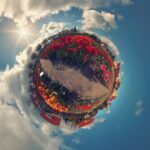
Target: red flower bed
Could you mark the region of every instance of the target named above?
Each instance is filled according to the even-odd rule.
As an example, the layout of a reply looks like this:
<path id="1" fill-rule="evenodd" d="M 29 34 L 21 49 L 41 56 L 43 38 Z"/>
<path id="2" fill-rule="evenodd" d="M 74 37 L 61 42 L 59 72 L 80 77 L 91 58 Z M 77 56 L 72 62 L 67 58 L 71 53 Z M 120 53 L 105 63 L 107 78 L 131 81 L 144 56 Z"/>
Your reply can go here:
<path id="1" fill-rule="evenodd" d="M 94 118 L 93 117 L 91 118 L 90 119 L 81 121 L 78 126 L 81 127 L 89 125 L 93 123 L 94 122 Z"/>
<path id="2" fill-rule="evenodd" d="M 31 99 L 36 109 L 37 107 L 40 112 L 40 115 L 46 120 L 55 126 L 59 126 L 61 122 L 61 118 L 63 118 L 65 122 L 71 122 L 78 127 L 82 127 L 90 124 L 95 120 L 93 118 L 100 109 L 107 108 L 115 97 L 115 93 L 112 92 L 118 89 L 120 83 L 118 79 L 120 71 L 120 65 L 116 63 L 114 54 L 110 50 L 107 44 L 104 43 L 94 35 L 79 32 L 75 30 L 66 30 L 54 35 L 47 38 L 36 47 L 36 53 L 30 57 L 33 61 L 29 68 L 35 70 L 33 71 L 31 70 L 29 77 L 33 77 L 30 82 Z M 88 83 L 84 82 L 74 85 L 77 88 L 72 88 L 65 83 L 65 79 L 69 78 L 72 82 L 68 81 L 69 85 L 73 86 L 73 82 L 76 83 L 78 79 L 70 78 L 72 76 L 79 77 L 74 73 L 78 71 L 83 77 L 83 81 L 89 81 Z M 68 76 L 64 77 L 62 73 L 58 73 L 67 71 L 71 69 L 75 72 L 69 74 Z M 56 72 L 59 78 L 54 78 Z M 52 75 L 50 72 L 50 75 L 48 71 L 52 71 Z M 47 71 L 48 68 L 52 70 Z M 80 84 L 85 86 L 81 87 Z M 46 65 L 49 63 L 51 63 L 50 65 Z M 80 93 L 83 91 L 85 93 Z M 45 65 L 44 63 L 48 63 Z"/>
<path id="3" fill-rule="evenodd" d="M 88 111 L 92 109 L 92 106 L 90 105 L 76 105 L 76 109 L 79 110 Z"/>
<path id="4" fill-rule="evenodd" d="M 68 52 L 74 52 L 74 53 L 78 51 L 83 50 L 87 52 L 92 55 L 96 56 L 98 55 L 102 55 L 112 68 L 113 64 L 113 62 L 111 58 L 108 56 L 107 52 L 106 52 L 99 47 L 97 47 L 93 44 L 97 43 L 92 39 L 88 37 L 81 35 L 66 35 L 68 36 L 64 36 L 59 38 L 54 41 L 41 52 L 40 57 L 43 58 L 47 58 L 50 51 L 51 52 L 55 52 L 60 49 L 62 49 Z M 84 59 L 83 60 L 84 62 Z"/>

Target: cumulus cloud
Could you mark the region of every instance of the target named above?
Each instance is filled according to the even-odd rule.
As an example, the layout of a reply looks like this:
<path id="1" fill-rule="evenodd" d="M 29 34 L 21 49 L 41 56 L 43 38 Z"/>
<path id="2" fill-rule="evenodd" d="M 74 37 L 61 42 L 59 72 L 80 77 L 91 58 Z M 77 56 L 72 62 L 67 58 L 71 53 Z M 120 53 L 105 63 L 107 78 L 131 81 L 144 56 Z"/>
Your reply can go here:
<path id="1" fill-rule="evenodd" d="M 125 5 L 128 5 L 133 4 L 133 1 L 129 0 L 121 0 L 121 3 Z"/>
<path id="2" fill-rule="evenodd" d="M 36 149 L 37 150 L 47 150 L 53 148 L 53 150 L 66 149 L 70 149 L 64 143 L 63 138 L 59 135 L 54 135 L 55 132 L 58 131 L 57 128 L 47 123 L 44 119 L 40 117 L 39 113 L 34 109 L 29 96 L 30 93 L 28 89 L 29 84 L 28 73 L 27 64 L 31 61 L 30 58 L 31 54 L 35 51 L 35 47 L 44 39 L 40 37 L 34 43 L 30 45 L 18 55 L 16 57 L 17 63 L 11 68 L 7 67 L 6 70 L 0 72 L 0 84 L 1 88 L 0 97 L 0 129 L 1 127 L 0 134 L 0 145 L 3 150 L 10 150 L 8 149 L 17 150 L 22 150 L 27 149 L 32 150 Z M 62 129 L 63 132 L 63 126 Z M 55 29 L 56 30 L 57 26 Z"/>
<path id="3" fill-rule="evenodd" d="M 73 127 L 71 122 L 69 123 L 70 122 L 66 123 L 65 123 L 62 119 L 60 126 L 60 128 L 64 135 L 69 135 L 75 133 L 78 129 L 79 128 L 75 128 L 74 125 Z"/>
<path id="4" fill-rule="evenodd" d="M 5 103 L 1 103 L 0 108 L 0 129 L 1 127 L 0 134 L 0 141 L 1 149 L 6 150 L 12 149 L 13 150 L 27 150 L 25 149 L 34 150 L 46 150 L 51 149 L 52 146 L 54 150 L 59 150 L 61 146 L 62 147 L 65 147 L 65 145 L 63 145 L 63 140 L 61 137 L 55 136 L 49 136 L 44 133 L 46 132 L 41 132 L 40 129 L 36 128 L 34 128 L 27 118 L 19 114 L 16 109 L 10 106 Z"/>
<path id="5" fill-rule="evenodd" d="M 119 56 L 119 50 L 115 44 L 108 38 L 104 36 L 101 36 L 100 38 L 102 42 L 103 42 L 108 45 L 110 49 L 114 54 L 115 56 Z"/>
<path id="6" fill-rule="evenodd" d="M 107 114 L 111 114 L 111 110 L 109 109 L 107 109 L 105 113 Z"/>
<path id="7" fill-rule="evenodd" d="M 109 26 L 114 29 L 117 28 L 116 20 L 115 19 L 115 15 L 108 12 L 103 11 L 102 10 L 101 15 L 106 23 L 108 23 Z"/>
<path id="8" fill-rule="evenodd" d="M 98 118 L 94 121 L 97 123 L 104 123 L 106 120 L 106 118 Z"/>
<path id="9" fill-rule="evenodd" d="M 71 141 L 76 144 L 80 144 L 81 142 L 79 138 L 75 138 Z"/>
<path id="10" fill-rule="evenodd" d="M 91 130 L 95 125 L 95 123 L 92 123 L 92 124 L 85 126 L 82 127 L 82 129 L 86 129 Z"/>
<path id="11" fill-rule="evenodd" d="M 3 130 L 0 130 L 0 139 L 1 148 L 4 150 L 10 150 L 8 149 L 17 150 L 33 149 L 40 150 L 47 150 L 52 148 L 55 150 L 63 149 L 64 146 L 64 149 L 68 148 L 67 146 L 63 144 L 63 139 L 59 136 L 53 136 L 53 134 L 57 129 L 43 120 L 28 102 L 29 101 L 30 101 L 28 94 L 26 93 L 27 91 L 26 87 L 28 81 L 25 82 L 27 83 L 23 83 L 26 75 L 24 74 L 25 72 L 19 67 L 21 66 L 16 66 L 16 67 L 9 70 L 8 70 L 2 74 L 1 78 L 5 79 L 5 83 L 4 84 L 4 80 L 0 80 L 0 85 L 6 85 L 3 87 L 7 87 L 4 91 L 3 89 L 3 94 L 0 94 L 0 123 L 1 121 L 0 128 Z M 15 102 L 17 107 L 13 107 L 16 106 L 12 104 Z"/>
<path id="12" fill-rule="evenodd" d="M 119 20 L 123 20 L 124 18 L 124 16 L 119 14 L 117 14 L 117 19 Z"/>
<path id="13" fill-rule="evenodd" d="M 52 13 L 50 14 L 58 13 L 58 11 L 63 10 L 68 10 L 70 7 L 69 0 L 67 1 L 69 2 L 65 3 L 65 0 L 60 1 L 58 0 L 54 1 L 44 0 L 26 0 L 28 1 L 20 0 L 13 0 L 15 1 L 7 0 L 2 0 L 4 1 L 0 1 L 0 12 L 1 16 L 4 16 L 8 18 L 13 19 L 19 26 L 25 25 L 31 22 L 34 22 L 42 17 L 44 17 L 49 14 Z"/>
<path id="14" fill-rule="evenodd" d="M 106 118 L 102 117 L 98 118 L 95 118 L 93 123 L 87 126 L 81 127 L 84 129 L 86 129 L 91 130 L 96 124 L 100 124 L 105 122 L 106 120 Z"/>
<path id="15" fill-rule="evenodd" d="M 27 1 L 21 0 L 1 0 L 0 3 L 0 16 L 3 16 L 11 19 L 19 25 L 21 25 L 19 26 L 25 25 L 31 22 L 35 22 L 37 20 L 46 16 L 50 14 L 54 14 L 59 12 L 60 11 L 66 11 L 73 7 L 74 7 L 85 10 L 89 9 L 93 9 L 103 7 L 107 7 L 111 5 L 111 4 L 115 4 L 128 5 L 132 3 L 131 0 L 88 0 L 60 0 L 51 1 L 53 0 L 25 0 Z"/>
<path id="16" fill-rule="evenodd" d="M 43 36 L 40 36 L 34 43 L 30 45 L 18 55 L 17 54 L 16 59 L 17 63 L 11 68 L 7 67 L 6 70 L 0 72 L 0 85 L 1 89 L 0 96 L 0 123 L 1 121 L 0 128 L 3 130 L 0 130 L 0 145 L 3 150 L 10 150 L 8 149 L 17 150 L 31 149 L 42 150 L 47 150 L 53 148 L 53 150 L 64 149 L 71 149 L 65 145 L 62 137 L 58 135 L 54 134 L 58 130 L 53 126 L 47 123 L 44 119 L 40 117 L 39 113 L 34 109 L 30 99 L 28 87 L 29 80 L 28 77 L 28 71 L 27 67 L 29 62 L 31 61 L 30 58 L 36 47 L 38 43 L 42 43 L 43 39 L 65 28 L 65 23 L 56 23 L 52 22 L 47 25 L 44 25 L 41 31 L 43 34 Z M 61 122 L 60 130 L 66 135 L 71 134 L 78 131 L 72 127 L 67 126 L 65 123 Z M 83 129 L 90 129 L 97 123 L 103 123 L 105 120 L 105 118 L 100 118 L 90 125 Z M 48 31 L 48 34 L 43 33 Z M 76 140 L 76 142 L 80 142 Z"/>
<path id="17" fill-rule="evenodd" d="M 61 22 L 50 22 L 47 24 L 43 24 L 42 29 L 40 31 L 40 36 L 43 38 L 48 37 L 46 36 L 52 35 L 56 33 L 65 29 L 67 25 L 67 23 Z"/>
<path id="18" fill-rule="evenodd" d="M 140 100 L 136 102 L 136 108 L 134 114 L 134 115 L 138 117 L 138 116 L 142 115 L 141 114 L 144 110 L 142 104 L 143 106 L 143 102 Z"/>
<path id="19" fill-rule="evenodd" d="M 83 19 L 82 21 L 83 29 L 86 30 L 101 29 L 105 31 L 109 31 L 111 28 L 116 29 L 117 27 L 115 16 L 114 14 L 107 12 L 103 11 L 99 12 L 95 10 L 84 10 L 83 13 L 83 17 L 82 15 Z"/>
<path id="20" fill-rule="evenodd" d="M 124 72 L 122 70 L 121 75 L 122 78 L 124 76 Z"/>

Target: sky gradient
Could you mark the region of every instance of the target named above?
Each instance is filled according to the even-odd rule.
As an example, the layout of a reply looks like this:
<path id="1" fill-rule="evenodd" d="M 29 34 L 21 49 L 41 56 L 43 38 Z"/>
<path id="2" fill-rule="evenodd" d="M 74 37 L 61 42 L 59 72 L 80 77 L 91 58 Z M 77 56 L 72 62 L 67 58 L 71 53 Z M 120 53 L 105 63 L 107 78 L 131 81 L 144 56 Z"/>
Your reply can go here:
<path id="1" fill-rule="evenodd" d="M 95 0 L 92 5 L 86 5 L 85 1 L 78 1 L 74 4 L 68 2 L 66 6 L 64 1 L 57 5 L 53 3 L 48 5 L 52 6 L 49 8 L 39 0 L 36 2 L 33 0 L 30 1 L 34 3 L 28 5 L 37 13 L 22 13 L 22 19 L 24 14 L 28 15 L 29 22 L 22 25 L 22 23 L 17 17 L 9 15 L 8 9 L 3 10 L 2 3 L 0 2 L 0 66 L 0 84 L 3 89 L 0 93 L 0 104 L 2 105 L 0 109 L 0 126 L 2 131 L 0 131 L 0 144 L 3 148 L 3 150 L 9 150 L 9 146 L 4 143 L 10 142 L 13 149 L 11 150 L 24 150 L 26 144 L 29 145 L 28 150 L 43 150 L 51 149 L 52 145 L 54 150 L 60 149 L 95 150 L 150 150 L 150 119 L 149 115 L 150 81 L 149 79 L 150 75 L 149 46 L 150 40 L 149 36 L 150 30 L 150 20 L 148 16 L 150 9 L 150 2 L 145 0 L 141 1 L 118 0 L 109 0 L 109 5 L 108 6 L 101 0 L 103 5 L 97 4 L 100 1 Z M 50 24 L 52 22 L 57 24 L 62 23 L 67 28 L 71 28 L 75 26 L 79 29 L 91 31 L 101 36 L 105 36 L 112 40 L 118 48 L 120 53 L 120 57 L 123 63 L 121 68 L 122 74 L 122 83 L 117 97 L 108 110 L 105 110 L 98 113 L 97 117 L 97 121 L 94 126 L 89 129 L 81 129 L 74 133 L 69 135 L 66 135 L 62 132 L 52 127 L 47 127 L 47 125 L 41 125 L 38 120 L 28 114 L 27 117 L 32 118 L 34 123 L 31 125 L 19 115 L 19 110 L 23 111 L 26 110 L 24 103 L 19 103 L 16 101 L 16 108 L 13 106 L 6 106 L 12 100 L 22 98 L 13 96 L 12 95 L 17 95 L 19 91 L 13 91 L 12 80 L 17 78 L 11 78 L 11 72 L 14 76 L 17 68 L 13 67 L 17 63 L 16 56 L 37 39 L 41 35 L 39 31 L 43 31 L 44 29 L 43 25 Z M 27 41 L 22 37 L 18 43 L 19 35 L 16 33 L 22 26 L 29 27 L 33 35 L 28 36 Z M 21 126 L 28 129 L 22 136 L 19 132 L 14 132 L 18 127 L 21 132 Z M 99 19 L 90 21 L 88 19 L 95 16 L 103 19 L 102 23 Z M 17 120 L 11 120 L 9 117 L 9 111 L 13 115 L 12 118 L 20 118 Z M 8 119 L 9 120 L 17 122 L 10 127 Z M 35 6 L 42 5 L 42 7 L 37 10 L 33 7 L 35 3 Z M 43 11 L 51 9 L 48 14 L 42 14 Z M 102 10 L 106 16 L 108 12 L 112 17 L 104 17 Z M 16 8 L 20 7 L 17 0 L 13 4 L 17 3 Z M 96 11 L 90 15 L 89 9 Z M 40 137 L 37 140 L 32 135 Z M 53 28 L 49 28 L 49 32 L 52 32 Z M 3 113 L 6 107 L 8 112 Z M 4 70 L 8 65 L 10 69 Z M 7 6 L 11 7 L 11 1 Z M 8 120 L 6 120 L 2 114 L 4 114 Z M 54 141 L 49 143 L 48 141 L 53 139 Z M 22 125 L 18 122 L 23 120 Z M 13 130 L 13 132 L 6 133 L 10 130 Z M 30 135 L 31 141 L 27 140 Z M 22 104 L 21 109 L 17 108 Z M 16 79 L 17 84 L 21 84 Z M 83 17 L 83 13 L 85 13 L 85 18 Z M 43 143 L 39 142 L 41 138 Z M 19 142 L 19 140 L 21 145 L 17 146 Z M 36 15 L 41 12 L 40 16 Z M 10 99 L 9 95 L 8 91 L 10 91 Z M 6 87 L 10 90 L 5 90 Z M 12 15 L 14 12 L 12 8 Z M 1 12 L 6 12 L 2 14 Z"/>

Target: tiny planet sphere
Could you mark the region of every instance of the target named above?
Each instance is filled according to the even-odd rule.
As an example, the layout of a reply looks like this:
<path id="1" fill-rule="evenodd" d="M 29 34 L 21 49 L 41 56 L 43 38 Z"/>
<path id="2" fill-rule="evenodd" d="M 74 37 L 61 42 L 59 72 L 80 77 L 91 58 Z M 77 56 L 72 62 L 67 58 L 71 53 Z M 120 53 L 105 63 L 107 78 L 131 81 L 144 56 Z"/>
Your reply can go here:
<path id="1" fill-rule="evenodd" d="M 30 90 L 31 95 L 30 96 L 35 108 L 39 111 L 40 115 L 47 121 L 52 124 L 59 127 L 62 122 L 78 128 L 86 126 L 92 124 L 96 115 L 98 111 L 108 107 L 111 103 L 117 96 L 117 91 L 120 85 L 120 62 L 115 55 L 112 49 L 106 43 L 102 42 L 99 38 L 92 34 L 85 33 L 78 31 L 75 29 L 68 30 L 62 31 L 54 35 L 47 38 L 41 43 L 36 47 L 36 51 L 32 54 L 31 58 L 31 62 L 29 63 L 29 67 Z"/>

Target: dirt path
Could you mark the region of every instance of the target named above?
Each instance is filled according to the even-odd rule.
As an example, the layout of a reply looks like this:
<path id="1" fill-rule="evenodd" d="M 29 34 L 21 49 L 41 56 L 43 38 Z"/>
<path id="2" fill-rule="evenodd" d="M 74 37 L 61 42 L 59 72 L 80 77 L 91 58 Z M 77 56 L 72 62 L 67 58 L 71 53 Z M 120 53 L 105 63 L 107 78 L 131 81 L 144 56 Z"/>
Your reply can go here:
<path id="1" fill-rule="evenodd" d="M 77 93 L 82 97 L 87 97 L 87 96 L 92 99 L 94 98 L 101 97 L 110 93 L 110 90 L 103 86 L 97 79 L 96 83 L 95 81 L 91 81 L 82 74 L 81 73 L 79 70 L 75 70 L 74 68 L 70 68 L 66 66 L 62 69 L 58 70 L 52 63 L 50 60 L 45 59 L 41 59 L 40 62 L 43 69 L 52 80 L 57 81 L 67 88 L 71 90 L 71 91 L 75 91 Z"/>

